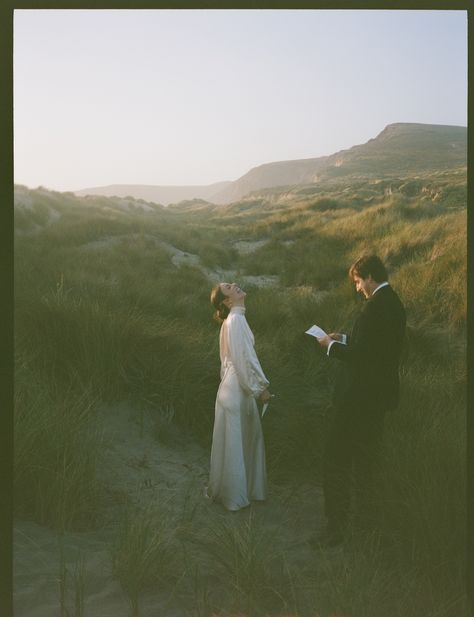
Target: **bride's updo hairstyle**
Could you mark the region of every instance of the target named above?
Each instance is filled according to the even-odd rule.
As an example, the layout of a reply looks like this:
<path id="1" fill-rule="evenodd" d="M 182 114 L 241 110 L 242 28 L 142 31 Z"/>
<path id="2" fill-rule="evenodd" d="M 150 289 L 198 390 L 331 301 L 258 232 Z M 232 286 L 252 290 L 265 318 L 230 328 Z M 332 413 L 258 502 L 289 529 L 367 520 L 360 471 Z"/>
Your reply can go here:
<path id="1" fill-rule="evenodd" d="M 211 303 L 216 310 L 214 317 L 220 323 L 224 321 L 228 315 L 230 311 L 229 307 L 222 302 L 227 298 L 221 289 L 220 284 L 218 284 L 213 287 L 211 292 L 210 299 Z"/>

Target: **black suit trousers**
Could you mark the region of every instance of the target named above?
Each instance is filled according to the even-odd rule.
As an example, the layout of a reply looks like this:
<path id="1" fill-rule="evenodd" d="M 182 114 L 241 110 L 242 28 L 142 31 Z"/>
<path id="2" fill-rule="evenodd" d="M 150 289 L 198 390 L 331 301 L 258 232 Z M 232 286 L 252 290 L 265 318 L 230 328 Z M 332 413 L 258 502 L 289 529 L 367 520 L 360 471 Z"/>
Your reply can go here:
<path id="1" fill-rule="evenodd" d="M 356 507 L 356 515 L 359 522 L 371 525 L 374 512 L 373 496 L 374 492 L 374 471 L 383 435 L 384 412 L 379 409 L 361 408 L 354 404 L 353 406 L 340 406 L 335 409 L 335 415 L 325 447 L 323 473 L 323 483 L 326 514 L 330 528 L 337 530 L 345 528 L 348 524 L 351 507 L 352 488 L 355 487 Z"/>

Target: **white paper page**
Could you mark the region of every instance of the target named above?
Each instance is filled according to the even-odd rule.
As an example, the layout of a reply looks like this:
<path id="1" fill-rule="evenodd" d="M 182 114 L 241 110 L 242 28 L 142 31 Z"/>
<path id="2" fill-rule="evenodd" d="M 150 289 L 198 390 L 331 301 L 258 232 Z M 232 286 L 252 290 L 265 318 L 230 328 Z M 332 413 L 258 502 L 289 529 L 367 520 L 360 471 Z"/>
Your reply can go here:
<path id="1" fill-rule="evenodd" d="M 317 338 L 321 338 L 327 336 L 326 332 L 316 325 L 312 325 L 305 333 Z"/>

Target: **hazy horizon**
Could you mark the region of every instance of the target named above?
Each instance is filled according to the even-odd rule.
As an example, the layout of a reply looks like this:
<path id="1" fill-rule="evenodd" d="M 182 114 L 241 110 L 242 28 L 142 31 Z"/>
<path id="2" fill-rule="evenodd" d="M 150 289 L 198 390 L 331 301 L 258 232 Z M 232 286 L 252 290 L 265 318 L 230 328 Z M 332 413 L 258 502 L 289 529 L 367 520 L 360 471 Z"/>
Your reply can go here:
<path id="1" fill-rule="evenodd" d="M 467 11 L 311 10 L 156 10 L 14 10 L 14 87 L 15 183 L 64 191 L 114 184 L 175 186 L 206 185 L 237 179 L 254 167 L 274 161 L 314 158 L 367 142 L 383 130 L 386 125 L 399 122 L 467 126 Z"/>

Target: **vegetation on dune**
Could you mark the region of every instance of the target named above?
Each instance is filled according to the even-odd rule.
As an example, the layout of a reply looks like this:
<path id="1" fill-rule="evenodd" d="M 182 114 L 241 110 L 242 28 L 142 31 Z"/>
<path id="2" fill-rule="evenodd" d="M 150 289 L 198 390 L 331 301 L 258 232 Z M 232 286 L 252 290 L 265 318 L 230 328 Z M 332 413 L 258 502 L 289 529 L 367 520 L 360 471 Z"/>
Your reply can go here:
<path id="1" fill-rule="evenodd" d="M 258 356 L 277 396 L 264 426 L 270 480 L 280 487 L 320 482 L 322 446 L 330 419 L 334 367 L 304 331 L 315 322 L 329 331 L 347 331 L 361 306 L 347 277 L 347 266 L 364 251 L 376 251 L 388 265 L 391 281 L 407 307 L 408 327 L 402 366 L 402 399 L 399 409 L 389 416 L 379 476 L 378 533 L 356 533 L 344 561 L 322 555 L 304 571 L 286 559 L 286 548 L 266 533 L 259 520 L 223 524 L 206 537 L 190 528 L 175 535 L 167 533 L 170 513 L 145 512 L 127 519 L 113 553 L 114 571 L 126 590 L 138 615 L 139 594 L 155 583 L 193 587 L 201 611 L 247 610 L 249 615 L 260 615 L 278 608 L 298 614 L 405 615 L 461 615 L 466 608 L 463 593 L 464 516 L 466 263 L 466 191 L 462 168 L 406 178 L 327 183 L 325 192 L 317 184 L 277 191 L 221 208 L 200 202 L 147 211 L 119 207 L 113 198 L 82 198 L 21 188 L 15 214 L 15 343 L 16 347 L 15 504 L 17 515 L 61 528 L 94 526 L 98 506 L 96 474 L 103 438 L 95 413 L 97 402 L 127 400 L 156 414 L 158 424 L 165 409 L 179 426 L 208 448 L 211 440 L 214 402 L 219 378 L 218 329 L 209 304 L 210 281 L 204 269 L 232 270 L 243 275 L 279 275 L 279 287 L 248 287 L 247 318 L 255 334 Z M 186 568 L 179 570 L 183 536 L 200 548 L 204 566 L 189 555 Z M 202 267 L 174 263 L 169 245 L 198 257 Z M 229 587 L 208 589 L 193 568 L 203 567 L 216 582 L 225 576 Z M 170 555 L 167 583 L 163 583 L 154 567 Z M 260 242 L 252 252 L 238 252 L 237 241 Z M 234 559 L 216 558 L 221 546 L 228 546 Z M 265 554 L 284 567 L 275 572 Z"/>
<path id="2" fill-rule="evenodd" d="M 103 434 L 94 412 L 94 407 L 97 402 L 96 394 L 84 383 L 82 392 L 74 392 L 51 379 L 47 381 L 32 368 L 31 361 L 24 351 L 19 353 L 15 378 L 15 413 L 14 420 L 15 442 L 14 488 L 15 508 L 18 516 L 28 518 L 32 517 L 41 524 L 51 525 L 62 531 L 68 528 L 88 528 L 97 521 L 97 506 L 100 488 L 96 479 L 96 468 L 100 461 L 100 452 L 103 441 Z"/>
<path id="3" fill-rule="evenodd" d="M 159 588 L 171 582 L 176 582 L 182 576 L 182 558 L 177 550 L 175 536 L 177 530 L 172 518 L 163 516 L 164 508 L 161 504 L 161 509 L 149 508 L 143 511 L 127 512 L 121 523 L 122 527 L 115 543 L 111 548 L 112 566 L 114 575 L 120 582 L 129 599 L 132 617 L 140 617 L 140 597 L 143 592 Z"/>

